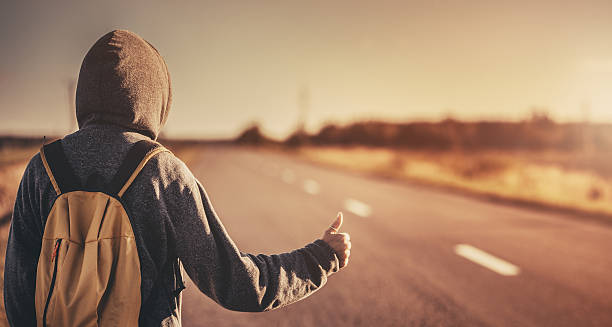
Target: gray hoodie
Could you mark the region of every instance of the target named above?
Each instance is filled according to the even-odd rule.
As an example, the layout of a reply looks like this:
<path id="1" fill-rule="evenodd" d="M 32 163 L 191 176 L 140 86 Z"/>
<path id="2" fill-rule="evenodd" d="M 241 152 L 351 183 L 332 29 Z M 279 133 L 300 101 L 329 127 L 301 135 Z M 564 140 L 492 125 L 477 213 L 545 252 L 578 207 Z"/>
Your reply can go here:
<path id="1" fill-rule="evenodd" d="M 309 295 L 324 285 L 329 275 L 338 270 L 338 259 L 332 248 L 320 239 L 292 252 L 274 255 L 255 255 L 241 252 L 230 238 L 213 208 L 203 187 L 182 161 L 168 152 L 158 154 L 148 162 L 122 198 L 131 219 L 138 249 L 141 271 L 141 297 L 140 326 L 180 326 L 181 295 L 176 293 L 182 273 L 173 268 L 178 258 L 193 282 L 202 292 L 225 308 L 241 311 L 266 311 L 293 303 Z M 79 131 L 62 138 L 62 147 L 80 184 L 94 189 L 110 182 L 131 146 L 140 140 L 156 138 L 167 117 L 171 99 L 170 81 L 165 62 L 152 46 L 134 33 L 118 30 L 106 34 L 95 43 L 84 59 L 79 76 L 76 101 Z M 4 294 L 7 316 L 11 326 L 36 326 L 34 301 L 36 272 L 46 218 L 57 196 L 38 154 L 30 161 L 23 176 L 16 199 L 6 253 Z"/>

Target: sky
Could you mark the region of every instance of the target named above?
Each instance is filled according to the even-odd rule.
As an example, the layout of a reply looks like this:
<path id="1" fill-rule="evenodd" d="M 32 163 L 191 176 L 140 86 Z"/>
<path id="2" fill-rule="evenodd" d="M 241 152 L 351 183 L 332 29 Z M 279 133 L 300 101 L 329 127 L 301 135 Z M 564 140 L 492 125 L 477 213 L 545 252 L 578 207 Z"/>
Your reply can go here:
<path id="1" fill-rule="evenodd" d="M 83 57 L 97 38 L 114 29 L 127 29 L 137 33 L 154 45 L 166 60 L 173 83 L 173 103 L 164 136 L 183 138 L 231 138 L 256 121 L 266 134 L 278 138 L 284 138 L 296 128 L 301 108 L 306 108 L 305 123 L 308 130 L 314 132 L 328 122 L 342 124 L 368 119 L 391 121 L 438 120 L 451 116 L 463 120 L 493 119 L 500 120 L 521 120 L 529 117 L 534 108 L 544 108 L 558 121 L 612 122 L 612 1 L 468 1 L 360 1 L 356 0 L 320 1 L 59 1 L 8 1 L 2 3 L 0 13 L 0 54 L 0 134 L 63 135 L 75 129 L 69 84 L 77 78 Z"/>

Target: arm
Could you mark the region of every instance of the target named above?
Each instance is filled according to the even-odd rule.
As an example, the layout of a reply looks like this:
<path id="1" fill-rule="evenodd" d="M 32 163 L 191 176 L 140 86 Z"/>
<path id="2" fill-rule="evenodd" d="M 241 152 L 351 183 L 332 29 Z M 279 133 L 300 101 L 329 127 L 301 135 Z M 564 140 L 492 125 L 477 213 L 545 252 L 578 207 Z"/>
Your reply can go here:
<path id="1" fill-rule="evenodd" d="M 42 237 L 40 225 L 40 219 L 35 202 L 36 197 L 35 184 L 32 176 L 32 162 L 30 162 L 19 187 L 12 218 L 7 246 L 5 261 L 4 284 L 4 299 L 7 318 L 11 326 L 36 326 L 35 295 L 36 272 Z"/>
<path id="2" fill-rule="evenodd" d="M 182 199 L 176 199 L 183 203 L 172 210 L 184 211 L 172 221 L 176 237 L 176 249 L 188 275 L 201 291 L 221 305 L 231 310 L 242 311 L 266 311 L 293 303 L 308 296 L 323 286 L 327 282 L 327 277 L 338 270 L 344 262 L 344 256 L 339 257 L 329 244 L 320 239 L 300 249 L 287 253 L 272 255 L 254 255 L 240 252 L 227 233 L 214 210 L 202 185 L 194 179 L 193 185 L 182 190 Z"/>

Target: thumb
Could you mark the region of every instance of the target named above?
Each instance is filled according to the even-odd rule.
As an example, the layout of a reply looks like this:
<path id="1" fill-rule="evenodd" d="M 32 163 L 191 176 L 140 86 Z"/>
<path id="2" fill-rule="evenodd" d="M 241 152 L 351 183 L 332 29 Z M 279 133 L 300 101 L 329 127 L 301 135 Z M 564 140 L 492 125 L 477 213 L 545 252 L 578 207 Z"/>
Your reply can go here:
<path id="1" fill-rule="evenodd" d="M 338 214 L 335 221 L 332 224 L 328 230 L 328 232 L 333 233 L 337 233 L 339 230 L 343 222 L 343 216 L 342 212 L 338 212 Z"/>

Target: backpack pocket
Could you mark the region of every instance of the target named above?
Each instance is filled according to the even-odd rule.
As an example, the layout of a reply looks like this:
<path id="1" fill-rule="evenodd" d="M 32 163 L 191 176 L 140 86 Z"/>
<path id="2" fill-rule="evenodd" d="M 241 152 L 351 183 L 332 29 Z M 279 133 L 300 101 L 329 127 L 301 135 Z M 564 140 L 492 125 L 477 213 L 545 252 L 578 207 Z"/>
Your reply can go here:
<path id="1" fill-rule="evenodd" d="M 56 239 L 54 247 L 51 256 L 51 261 L 53 265 L 53 270 L 50 284 L 46 299 L 44 308 L 43 312 L 42 325 L 43 327 L 47 327 L 47 315 L 52 295 L 55 287 L 57 276 L 59 257 L 60 247 L 63 239 Z"/>

